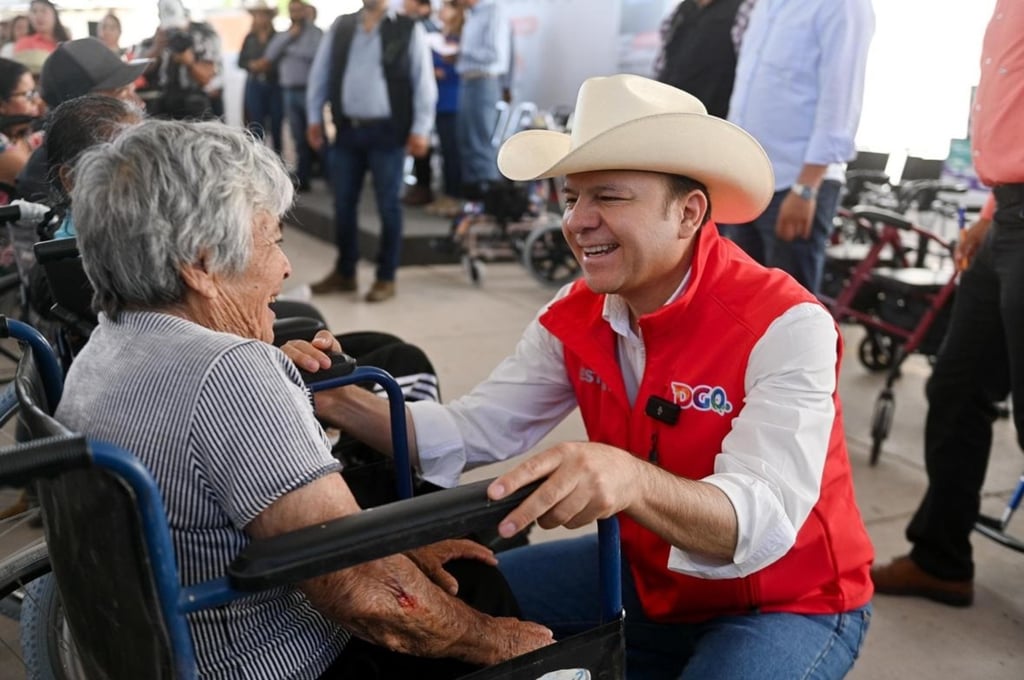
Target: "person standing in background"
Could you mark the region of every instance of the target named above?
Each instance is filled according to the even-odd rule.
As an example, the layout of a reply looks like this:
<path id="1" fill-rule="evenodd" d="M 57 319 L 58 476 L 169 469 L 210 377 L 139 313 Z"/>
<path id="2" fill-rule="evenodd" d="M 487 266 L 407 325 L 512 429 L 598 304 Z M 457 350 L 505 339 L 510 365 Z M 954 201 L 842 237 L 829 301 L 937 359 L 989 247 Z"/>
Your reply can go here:
<path id="1" fill-rule="evenodd" d="M 460 80 L 454 65 L 464 20 L 463 8 L 455 0 L 446 0 L 439 11 L 442 40 L 432 51 L 438 90 L 438 99 L 435 126 L 441 147 L 444 194 L 424 208 L 429 213 L 453 219 L 461 207 L 462 185 L 461 154 L 457 137 L 457 115 Z"/>
<path id="2" fill-rule="evenodd" d="M 26 15 L 17 15 L 10 21 L 10 34 L 8 40 L 0 49 L 0 57 L 7 58 L 13 58 L 14 46 L 19 39 L 28 35 L 31 30 L 31 25 L 29 19 Z"/>
<path id="3" fill-rule="evenodd" d="M 960 279 L 946 335 L 926 387 L 929 406 L 925 428 L 925 461 L 929 486 L 905 533 L 912 545 L 911 552 L 871 571 L 877 593 L 916 596 L 959 607 L 973 603 L 975 571 L 970 536 L 980 510 L 980 497 L 990 453 L 996 411 L 993 402 L 1005 398 L 1008 390 L 1019 399 L 1013 412 L 1018 444 L 1024 449 L 1024 345 L 1024 140 L 1019 123 L 1024 101 L 1024 2 L 998 0 L 984 37 L 980 76 L 972 113 L 971 143 L 974 166 L 981 181 L 994 189 L 980 219 L 962 234 L 954 259 L 969 262 Z"/>
<path id="4" fill-rule="evenodd" d="M 124 57 L 125 51 L 119 44 L 122 32 L 121 22 L 115 14 L 111 13 L 103 17 L 98 25 L 97 34 L 98 39 L 115 54 L 119 57 Z"/>
<path id="5" fill-rule="evenodd" d="M 254 66 L 268 72 L 276 65 L 279 84 L 283 100 L 284 114 L 287 120 L 296 155 L 295 173 L 298 191 L 307 192 L 310 188 L 314 152 L 308 144 L 306 136 L 307 118 L 306 98 L 311 66 L 323 35 L 322 31 L 314 25 L 309 13 L 310 6 L 301 0 L 292 0 L 289 4 L 289 14 L 291 25 L 288 31 L 276 34 L 268 44 L 264 57 L 256 61 Z"/>
<path id="6" fill-rule="evenodd" d="M 730 226 L 724 231 L 758 262 L 783 269 L 813 293 L 817 292 L 824 265 L 825 246 L 831 231 L 843 175 L 842 164 L 855 156 L 855 138 L 862 106 L 867 55 L 875 23 L 871 0 L 759 0 L 751 13 L 739 53 L 734 87 L 728 109 L 728 119 L 752 133 L 765 149 L 774 169 L 776 193 L 767 209 L 751 223 Z"/>
<path id="7" fill-rule="evenodd" d="M 61 22 L 57 7 L 49 0 L 32 0 L 29 7 L 29 16 L 30 30 L 28 35 L 20 38 L 14 43 L 13 58 L 26 66 L 34 75 L 38 77 L 46 57 L 55 50 L 60 43 L 70 40 L 70 35 Z"/>
<path id="8" fill-rule="evenodd" d="M 491 140 L 497 118 L 496 104 L 503 98 L 504 77 L 508 73 L 512 51 L 512 35 L 509 20 L 496 0 L 461 0 L 466 12 L 456 67 L 460 80 L 457 120 L 457 133 L 461 157 L 465 198 L 477 201 L 486 194 L 488 187 L 498 180 L 497 151 Z"/>
<path id="9" fill-rule="evenodd" d="M 329 150 L 330 175 L 334 191 L 337 256 L 332 272 L 311 287 L 315 294 L 357 291 L 356 266 L 359 259 L 358 203 L 367 170 L 371 175 L 382 228 L 374 283 L 363 299 L 377 303 L 395 297 L 403 227 L 401 192 L 405 155 L 420 157 L 426 153 L 434 121 L 437 93 L 430 52 L 423 27 L 406 17 L 388 9 L 386 0 L 362 0 L 363 8 L 357 12 L 339 17 L 323 38 L 312 66 L 307 103 L 309 112 L 308 141 L 315 150 L 324 146 L 323 107 L 329 101 L 336 132 Z"/>
<path id="10" fill-rule="evenodd" d="M 424 156 L 413 159 L 413 173 L 417 182 L 408 188 L 402 198 L 402 204 L 409 206 L 423 206 L 434 201 L 434 196 L 432 187 L 433 177 L 431 161 L 434 149 L 430 146 Z M 418 22 L 424 29 L 428 37 L 434 34 L 440 34 L 440 29 L 432 16 L 432 7 L 431 0 L 403 0 L 403 11 L 405 15 Z"/>
<path id="11" fill-rule="evenodd" d="M 247 72 L 247 76 L 244 94 L 244 110 L 247 126 L 253 134 L 262 139 L 268 128 L 272 137 L 274 150 L 281 156 L 282 138 L 283 106 L 276 65 L 262 58 L 276 33 L 273 26 L 273 19 L 278 11 L 262 0 L 249 7 L 252 23 L 251 29 L 244 39 L 238 58 L 238 66 Z"/>
<path id="12" fill-rule="evenodd" d="M 662 50 L 656 62 L 656 79 L 681 89 L 697 97 L 706 107 L 709 114 L 723 118 L 727 117 L 729 100 L 733 89 L 737 55 L 745 28 L 755 0 L 683 0 L 662 27 Z"/>

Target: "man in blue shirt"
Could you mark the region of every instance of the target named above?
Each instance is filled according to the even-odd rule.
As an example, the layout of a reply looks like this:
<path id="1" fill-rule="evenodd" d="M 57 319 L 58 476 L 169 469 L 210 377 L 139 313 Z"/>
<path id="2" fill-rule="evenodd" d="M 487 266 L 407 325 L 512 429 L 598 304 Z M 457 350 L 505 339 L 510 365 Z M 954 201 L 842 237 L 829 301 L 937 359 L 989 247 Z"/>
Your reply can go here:
<path id="1" fill-rule="evenodd" d="M 463 0 L 463 6 L 467 9 L 460 44 L 456 70 L 460 77 L 459 103 L 456 121 L 466 199 L 481 198 L 489 186 L 499 178 L 496 157 L 497 151 L 491 140 L 497 118 L 496 105 L 501 98 L 504 78 L 509 72 L 512 50 L 511 28 L 508 19 L 496 0 Z"/>
<path id="2" fill-rule="evenodd" d="M 401 191 L 405 153 L 418 157 L 426 153 L 434 120 L 437 92 L 431 55 L 422 26 L 388 9 L 386 0 L 363 0 L 363 8 L 355 13 L 339 17 L 323 37 L 312 66 L 307 94 L 308 117 L 307 140 L 316 151 L 324 146 L 323 107 L 329 101 L 336 134 L 328 152 L 335 203 L 335 224 L 338 255 L 334 269 L 326 278 L 312 286 L 314 294 L 357 291 L 356 266 L 359 258 L 357 208 L 366 170 L 370 171 L 382 227 L 375 282 L 364 298 L 371 303 L 393 298 L 402 236 Z"/>
<path id="3" fill-rule="evenodd" d="M 308 5 L 301 0 L 293 0 L 289 4 L 289 14 L 292 23 L 288 31 L 276 34 L 269 42 L 263 59 L 257 62 L 256 67 L 268 71 L 276 67 L 283 100 L 283 106 L 295 147 L 297 160 L 295 173 L 297 178 L 299 191 L 309 191 L 313 153 L 306 141 L 307 112 L 306 105 L 306 91 L 312 63 L 323 34 L 309 17 Z"/>
<path id="4" fill-rule="evenodd" d="M 824 251 L 837 205 L 843 175 L 842 164 L 855 156 L 854 140 L 861 112 L 868 47 L 874 30 L 874 16 L 870 0 L 757 0 L 739 52 L 735 83 L 729 106 L 729 120 L 749 131 L 764 147 L 773 165 L 776 192 L 768 208 L 754 222 L 728 227 L 725 233 L 761 263 L 785 270 L 812 292 L 817 292 L 824 264 Z"/>

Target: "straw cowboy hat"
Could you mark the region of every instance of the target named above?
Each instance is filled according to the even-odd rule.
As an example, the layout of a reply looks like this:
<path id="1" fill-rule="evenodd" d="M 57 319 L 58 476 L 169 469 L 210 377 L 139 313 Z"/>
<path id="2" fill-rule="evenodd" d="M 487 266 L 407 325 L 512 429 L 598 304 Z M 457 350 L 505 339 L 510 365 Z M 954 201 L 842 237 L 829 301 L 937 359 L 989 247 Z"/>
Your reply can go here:
<path id="1" fill-rule="evenodd" d="M 769 157 L 757 141 L 739 126 L 708 114 L 700 100 L 677 88 L 633 74 L 588 78 L 579 89 L 571 134 L 545 130 L 528 130 L 513 135 L 502 146 L 497 157 L 500 172 L 515 182 L 600 170 L 627 170 L 648 171 L 687 176 L 706 185 L 711 200 L 713 220 L 723 223 L 746 223 L 760 215 L 774 194 L 774 179 Z"/>

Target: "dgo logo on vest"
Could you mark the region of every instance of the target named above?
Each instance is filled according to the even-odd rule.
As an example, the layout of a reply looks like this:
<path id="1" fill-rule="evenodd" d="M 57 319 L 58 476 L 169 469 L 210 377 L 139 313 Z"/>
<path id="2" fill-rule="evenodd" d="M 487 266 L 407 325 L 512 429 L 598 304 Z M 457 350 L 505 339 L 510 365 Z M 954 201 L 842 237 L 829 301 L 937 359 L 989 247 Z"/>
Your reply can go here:
<path id="1" fill-rule="evenodd" d="M 700 385 L 693 387 L 685 383 L 677 382 L 672 382 L 671 386 L 675 403 L 683 409 L 691 408 L 700 411 L 711 411 L 719 415 L 724 415 L 730 413 L 734 407 L 729 401 L 724 388 L 717 386 Z"/>

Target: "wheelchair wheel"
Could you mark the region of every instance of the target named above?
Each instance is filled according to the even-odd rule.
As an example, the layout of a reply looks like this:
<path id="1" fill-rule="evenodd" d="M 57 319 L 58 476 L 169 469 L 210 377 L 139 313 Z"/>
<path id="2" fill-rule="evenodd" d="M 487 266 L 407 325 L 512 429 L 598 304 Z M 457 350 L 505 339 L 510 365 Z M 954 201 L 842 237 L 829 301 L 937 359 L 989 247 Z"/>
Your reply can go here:
<path id="1" fill-rule="evenodd" d="M 523 254 L 523 265 L 537 281 L 546 286 L 560 287 L 576 278 L 580 271 L 580 266 L 562 235 L 560 217 L 550 214 L 547 218 L 531 231 L 525 242 Z"/>
<path id="2" fill-rule="evenodd" d="M 21 619 L 21 612 L 25 596 L 25 586 L 50 571 L 50 566 L 47 548 L 44 539 L 40 537 L 17 551 L 4 557 L 0 563 L 0 614 L 16 621 Z"/>
<path id="3" fill-rule="evenodd" d="M 25 599 L 22 612 L 21 631 L 22 651 L 28 677 L 40 680 L 88 680 L 81 666 L 64 612 L 55 579 L 49 574 L 30 583 L 25 590 Z"/>
<path id="4" fill-rule="evenodd" d="M 892 365 L 895 353 L 895 344 L 892 337 L 875 331 L 870 331 L 859 344 L 858 355 L 861 362 L 867 369 L 873 372 L 880 372 L 889 369 Z"/>
<path id="5" fill-rule="evenodd" d="M 871 430 L 872 444 L 870 455 L 870 465 L 876 465 L 880 456 L 883 443 L 890 433 L 895 407 L 894 395 L 891 389 L 885 387 L 876 400 L 873 413 Z"/>

